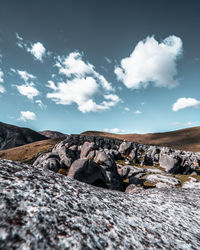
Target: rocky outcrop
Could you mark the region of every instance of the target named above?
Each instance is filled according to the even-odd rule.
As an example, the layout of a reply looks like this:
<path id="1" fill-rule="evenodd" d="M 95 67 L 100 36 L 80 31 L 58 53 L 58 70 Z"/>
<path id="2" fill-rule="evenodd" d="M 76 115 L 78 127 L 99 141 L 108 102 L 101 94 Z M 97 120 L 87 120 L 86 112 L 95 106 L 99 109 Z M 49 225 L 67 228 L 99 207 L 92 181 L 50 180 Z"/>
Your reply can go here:
<path id="1" fill-rule="evenodd" d="M 139 189 L 131 194 L 94 187 L 90 185 L 73 180 L 65 176 L 61 175 L 40 167 L 35 167 L 3 160 L 0 160 L 0 249 L 81 249 L 167 249 L 200 249 L 200 240 L 199 236 L 200 224 L 199 220 L 200 206 L 200 191 L 193 189 L 151 189 L 146 191 Z"/>
<path id="2" fill-rule="evenodd" d="M 23 128 L 7 124 L 0 122 L 0 150 L 3 150 L 11 148 L 20 146 L 33 142 L 47 139 L 47 137 L 38 133 L 37 132 L 27 128 Z"/>
<path id="3" fill-rule="evenodd" d="M 169 148 L 145 145 L 130 142 L 107 138 L 78 135 L 71 135 L 66 139 L 59 143 L 53 148 L 52 153 L 40 157 L 34 162 L 34 166 L 39 166 L 59 172 L 59 169 L 64 169 L 69 172 L 71 178 L 74 178 L 87 183 L 94 184 L 100 182 L 105 184 L 101 185 L 111 189 L 120 190 L 126 190 L 127 184 L 133 184 L 137 186 L 142 186 L 146 188 L 153 187 L 162 187 L 163 183 L 169 187 L 182 186 L 179 180 L 175 178 L 176 181 L 172 181 L 174 177 L 169 175 L 180 174 L 193 174 L 200 175 L 199 162 L 200 164 L 200 154 L 188 152 L 178 150 L 174 150 Z M 90 166 L 96 166 L 94 169 Z M 95 171 L 97 171 L 97 175 L 95 175 Z M 79 175 L 81 171 L 82 176 Z"/>
<path id="4" fill-rule="evenodd" d="M 40 131 L 39 133 L 44 136 L 51 139 L 56 139 L 63 138 L 63 139 L 67 137 L 67 135 L 57 131 L 46 130 L 44 131 Z"/>

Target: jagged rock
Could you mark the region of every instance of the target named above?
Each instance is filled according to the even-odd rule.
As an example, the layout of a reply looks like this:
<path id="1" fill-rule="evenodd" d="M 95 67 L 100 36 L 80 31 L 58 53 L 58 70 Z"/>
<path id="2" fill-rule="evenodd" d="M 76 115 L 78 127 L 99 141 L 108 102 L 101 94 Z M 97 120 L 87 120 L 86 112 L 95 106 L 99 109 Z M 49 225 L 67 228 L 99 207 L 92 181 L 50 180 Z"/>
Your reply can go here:
<path id="1" fill-rule="evenodd" d="M 132 148 L 132 143 L 127 141 L 125 141 L 121 143 L 119 148 L 119 152 L 122 154 L 127 155 L 129 154 Z"/>
<path id="2" fill-rule="evenodd" d="M 116 165 L 113 159 L 108 155 L 105 152 L 101 151 L 96 151 L 96 154 L 94 158 L 94 162 L 95 162 L 101 165 L 107 166 L 107 168 L 105 169 L 112 170 L 114 168 L 116 168 Z"/>
<path id="3" fill-rule="evenodd" d="M 44 155 L 41 155 L 37 158 L 33 164 L 34 166 L 41 165 L 43 161 L 44 161 L 50 158 L 60 159 L 58 155 L 58 154 L 50 152 Z"/>
<path id="4" fill-rule="evenodd" d="M 43 161 L 42 162 L 40 165 L 42 167 L 45 169 L 46 169 L 50 170 L 54 172 L 58 172 L 58 171 L 60 168 L 60 164 L 58 159 L 56 158 L 49 158 Z"/>
<path id="5" fill-rule="evenodd" d="M 95 145 L 95 143 L 93 142 L 86 142 L 88 141 L 84 142 L 84 143 L 81 148 L 80 158 L 83 158 L 87 157 L 88 153 L 96 148 Z"/>
<path id="6" fill-rule="evenodd" d="M 175 249 L 179 250 L 186 249 L 200 249 L 199 229 L 200 229 L 199 215 L 200 211 L 200 191 L 193 189 L 164 189 L 138 190 L 138 192 L 130 194 L 93 187 L 87 184 L 72 180 L 65 176 L 41 168 L 12 162 L 8 161 L 0 160 L 0 205 L 1 209 L 0 218 L 0 249 L 96 249 Z"/>
<path id="7" fill-rule="evenodd" d="M 156 183 L 161 182 L 167 184 L 171 186 L 176 186 L 180 184 L 180 181 L 179 180 L 175 178 L 170 176 L 166 176 L 159 174 L 152 174 L 148 175 L 145 177 L 146 181 L 153 182 L 151 183 Z"/>

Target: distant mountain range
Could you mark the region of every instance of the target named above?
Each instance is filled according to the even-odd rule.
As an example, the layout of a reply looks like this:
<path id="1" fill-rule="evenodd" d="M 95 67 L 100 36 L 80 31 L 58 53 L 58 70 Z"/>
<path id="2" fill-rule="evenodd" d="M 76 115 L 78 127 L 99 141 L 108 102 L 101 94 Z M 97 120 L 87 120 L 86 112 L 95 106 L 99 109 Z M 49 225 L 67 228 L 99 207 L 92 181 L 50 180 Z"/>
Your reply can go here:
<path id="1" fill-rule="evenodd" d="M 67 135 L 57 131 L 45 130 L 46 131 L 41 131 L 38 133 L 42 134 L 42 135 L 52 139 L 55 139 L 64 138 L 62 139 L 66 138 Z"/>

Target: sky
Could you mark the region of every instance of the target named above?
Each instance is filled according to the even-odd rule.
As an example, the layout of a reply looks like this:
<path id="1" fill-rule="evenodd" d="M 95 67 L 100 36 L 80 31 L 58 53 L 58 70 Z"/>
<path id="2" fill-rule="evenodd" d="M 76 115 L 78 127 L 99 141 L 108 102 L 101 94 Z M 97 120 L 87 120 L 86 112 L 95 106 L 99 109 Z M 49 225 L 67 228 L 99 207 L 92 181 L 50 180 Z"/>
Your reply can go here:
<path id="1" fill-rule="evenodd" d="M 200 125 L 200 34 L 199 30 L 200 20 L 200 1 L 196 0 L 102 0 L 14 0 L 0 0 L 0 121 L 19 126 L 32 128 L 37 131 L 46 130 L 55 130 L 66 133 L 80 133 L 87 130 L 94 130 L 118 133 L 149 133 L 173 130 Z"/>

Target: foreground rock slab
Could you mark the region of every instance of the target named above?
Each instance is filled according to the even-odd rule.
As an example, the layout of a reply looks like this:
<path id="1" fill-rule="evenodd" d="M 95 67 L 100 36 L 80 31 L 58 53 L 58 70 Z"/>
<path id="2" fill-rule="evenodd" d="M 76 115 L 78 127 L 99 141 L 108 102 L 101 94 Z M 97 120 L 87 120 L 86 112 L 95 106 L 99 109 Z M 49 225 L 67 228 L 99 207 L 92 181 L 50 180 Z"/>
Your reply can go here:
<path id="1" fill-rule="evenodd" d="M 139 190 L 132 194 L 126 194 L 121 192 L 99 188 L 73 180 L 67 177 L 39 167 L 35 167 L 4 160 L 0 160 L 0 249 L 103 249 L 200 249 L 200 239 L 199 235 L 200 225 L 199 217 L 200 209 L 200 194 L 198 190 L 188 189 L 167 189 Z"/>

